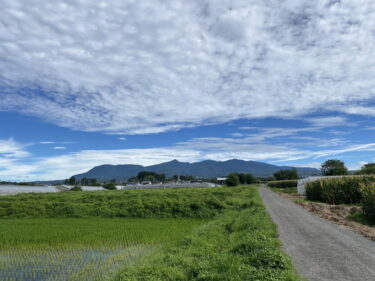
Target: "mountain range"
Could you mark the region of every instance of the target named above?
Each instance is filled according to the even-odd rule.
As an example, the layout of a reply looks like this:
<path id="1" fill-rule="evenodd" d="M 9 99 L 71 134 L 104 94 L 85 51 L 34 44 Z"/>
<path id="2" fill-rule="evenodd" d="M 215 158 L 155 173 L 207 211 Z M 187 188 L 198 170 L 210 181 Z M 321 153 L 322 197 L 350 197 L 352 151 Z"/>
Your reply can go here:
<path id="1" fill-rule="evenodd" d="M 75 179 L 90 178 L 96 178 L 99 180 L 109 180 L 114 179 L 118 181 L 123 181 L 135 176 L 141 171 L 150 171 L 158 173 L 165 173 L 167 177 L 171 177 L 174 175 L 188 175 L 203 178 L 213 178 L 225 176 L 232 172 L 246 173 L 250 173 L 258 177 L 267 177 L 272 175 L 277 171 L 281 169 L 294 169 L 294 167 L 286 166 L 278 166 L 261 162 L 232 159 L 233 160 L 221 161 L 208 160 L 192 163 L 182 162 L 175 160 L 155 165 L 148 166 L 136 165 L 103 165 L 97 166 L 85 173 L 75 175 Z M 297 167 L 298 174 L 303 177 L 306 176 L 320 175 L 320 171 L 315 168 L 301 167 Z"/>

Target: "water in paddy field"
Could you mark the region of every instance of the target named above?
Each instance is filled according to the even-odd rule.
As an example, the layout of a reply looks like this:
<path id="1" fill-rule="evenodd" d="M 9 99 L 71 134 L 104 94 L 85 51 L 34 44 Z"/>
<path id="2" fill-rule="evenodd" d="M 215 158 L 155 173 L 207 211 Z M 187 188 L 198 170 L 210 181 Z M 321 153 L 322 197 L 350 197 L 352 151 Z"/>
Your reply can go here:
<path id="1" fill-rule="evenodd" d="M 0 250 L 0 280 L 5 281 L 11 280 L 24 281 L 43 281 L 47 280 L 60 281 L 69 281 L 77 280 L 81 281 L 102 280 L 108 280 L 115 275 L 128 264 L 135 262 L 140 258 L 156 250 L 157 246 L 143 246 L 133 246 L 124 248 L 106 249 L 86 249 L 64 250 L 41 250 L 35 249 L 19 250 Z"/>
<path id="2" fill-rule="evenodd" d="M 54 192 L 60 191 L 53 186 L 29 186 L 9 185 L 0 185 L 0 195 L 6 195 L 22 193 L 26 193 L 35 192 L 39 193 Z"/>

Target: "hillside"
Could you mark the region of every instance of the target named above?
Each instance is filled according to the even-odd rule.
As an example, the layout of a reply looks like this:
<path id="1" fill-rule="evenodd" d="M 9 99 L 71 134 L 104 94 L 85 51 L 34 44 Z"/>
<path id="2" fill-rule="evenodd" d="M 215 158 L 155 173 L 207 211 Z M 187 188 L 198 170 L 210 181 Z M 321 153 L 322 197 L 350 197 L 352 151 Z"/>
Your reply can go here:
<path id="1" fill-rule="evenodd" d="M 256 161 L 248 161 L 233 159 L 234 160 L 222 161 L 218 161 L 208 160 L 194 163 L 180 162 L 175 160 L 155 165 L 148 166 L 134 165 L 102 165 L 93 168 L 86 173 L 75 175 L 76 179 L 87 178 L 96 178 L 100 180 L 109 180 L 113 179 L 120 180 L 125 180 L 136 175 L 141 171 L 151 171 L 159 173 L 165 173 L 167 177 L 171 177 L 174 175 L 191 175 L 196 177 L 209 178 L 213 178 L 227 175 L 232 172 L 251 173 L 255 176 L 260 177 L 265 177 L 270 176 L 275 172 L 281 169 L 291 169 L 294 167 L 284 166 L 278 166 Z M 296 168 L 300 176 L 320 175 L 320 171 L 314 168 Z"/>

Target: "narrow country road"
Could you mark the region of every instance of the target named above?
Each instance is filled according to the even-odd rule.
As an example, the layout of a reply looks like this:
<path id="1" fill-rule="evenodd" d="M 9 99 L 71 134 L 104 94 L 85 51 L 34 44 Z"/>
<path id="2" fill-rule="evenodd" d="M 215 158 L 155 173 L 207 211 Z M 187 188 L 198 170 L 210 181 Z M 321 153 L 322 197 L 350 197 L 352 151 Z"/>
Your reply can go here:
<path id="1" fill-rule="evenodd" d="M 296 204 L 280 196 L 266 188 L 261 187 L 260 192 L 263 198 L 264 203 L 273 220 L 278 226 L 278 230 L 284 249 L 292 259 L 299 274 L 311 281 L 375 281 L 375 243 L 337 225 L 331 223 L 308 212 Z"/>

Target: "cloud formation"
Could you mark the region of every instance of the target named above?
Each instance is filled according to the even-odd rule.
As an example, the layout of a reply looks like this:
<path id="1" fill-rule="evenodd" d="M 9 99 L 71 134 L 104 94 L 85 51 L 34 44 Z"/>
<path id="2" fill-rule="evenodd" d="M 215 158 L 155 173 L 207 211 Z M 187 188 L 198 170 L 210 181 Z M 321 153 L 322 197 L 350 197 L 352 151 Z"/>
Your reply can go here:
<path id="1" fill-rule="evenodd" d="M 182 1 L 170 0 L 115 1 L 63 0 L 43 2 L 35 0 L 3 0 L 0 15 L 0 110 L 21 112 L 42 118 L 57 125 L 78 130 L 123 134 L 154 133 L 207 124 L 219 123 L 241 118 L 278 117 L 294 117 L 317 111 L 337 110 L 352 114 L 375 114 L 370 102 L 375 99 L 375 57 L 373 53 L 375 46 L 375 4 L 370 1 L 349 0 L 345 1 L 319 0 L 314 1 L 242 0 L 209 1 L 205 0 Z"/>

